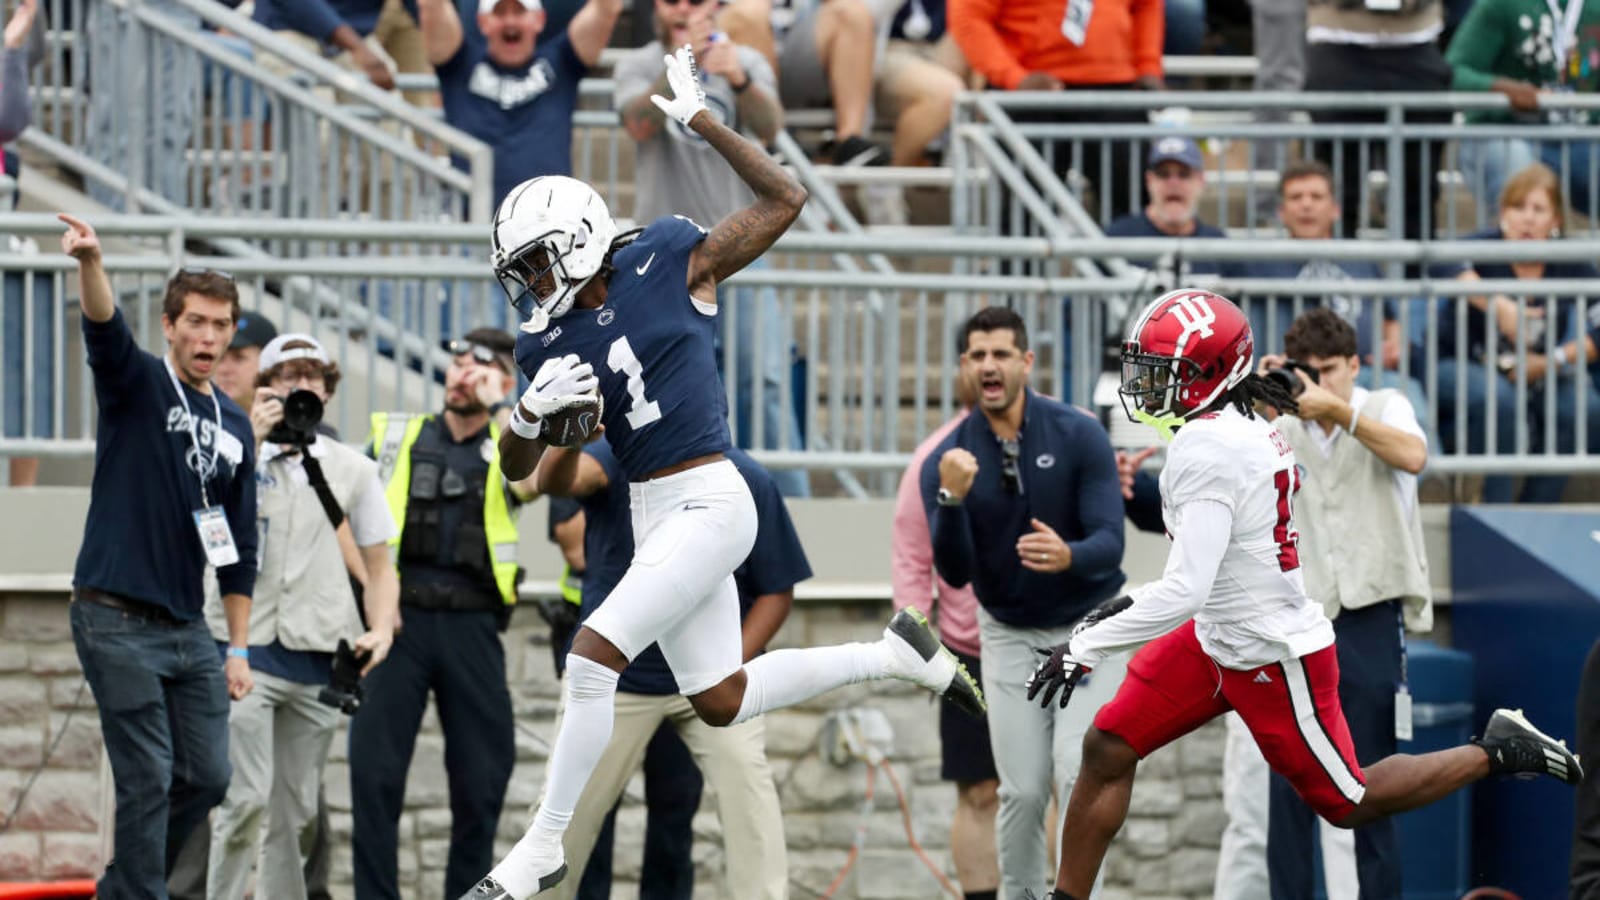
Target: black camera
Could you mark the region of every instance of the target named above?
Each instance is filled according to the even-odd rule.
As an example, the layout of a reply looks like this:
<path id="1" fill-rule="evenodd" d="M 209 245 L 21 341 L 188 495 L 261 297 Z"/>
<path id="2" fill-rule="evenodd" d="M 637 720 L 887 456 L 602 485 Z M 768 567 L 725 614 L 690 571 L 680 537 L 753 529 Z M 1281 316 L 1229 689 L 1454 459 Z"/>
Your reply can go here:
<path id="1" fill-rule="evenodd" d="M 1297 372 L 1302 373 L 1313 383 L 1320 384 L 1320 373 L 1313 367 L 1306 363 L 1293 359 L 1286 359 L 1283 366 L 1267 370 L 1263 377 L 1278 384 L 1293 398 L 1297 398 L 1304 392 L 1305 382 Z"/>
<path id="2" fill-rule="evenodd" d="M 305 446 L 315 442 L 317 426 L 321 423 L 324 411 L 324 404 L 320 397 L 310 390 L 298 389 L 281 398 L 277 398 L 283 407 L 283 418 L 268 434 L 264 440 L 271 443 Z"/>
<path id="3" fill-rule="evenodd" d="M 334 654 L 329 683 L 319 691 L 318 701 L 352 716 L 357 712 L 364 698 L 364 692 L 361 682 L 361 670 L 368 656 L 367 652 L 357 652 L 346 640 L 341 639 Z"/>

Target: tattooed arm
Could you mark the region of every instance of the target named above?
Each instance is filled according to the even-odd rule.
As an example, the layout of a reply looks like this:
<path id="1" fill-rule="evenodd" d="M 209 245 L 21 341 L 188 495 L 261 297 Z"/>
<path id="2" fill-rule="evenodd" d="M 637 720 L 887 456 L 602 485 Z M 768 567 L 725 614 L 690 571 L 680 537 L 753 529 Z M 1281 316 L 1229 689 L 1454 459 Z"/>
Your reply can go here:
<path id="1" fill-rule="evenodd" d="M 704 302 L 715 302 L 715 285 L 762 255 L 796 219 L 807 198 L 807 191 L 757 144 L 746 139 L 702 111 L 690 121 L 690 127 L 720 153 L 757 197 L 753 204 L 724 218 L 712 228 L 707 238 L 696 247 L 690 257 L 687 282 L 691 295 Z"/>

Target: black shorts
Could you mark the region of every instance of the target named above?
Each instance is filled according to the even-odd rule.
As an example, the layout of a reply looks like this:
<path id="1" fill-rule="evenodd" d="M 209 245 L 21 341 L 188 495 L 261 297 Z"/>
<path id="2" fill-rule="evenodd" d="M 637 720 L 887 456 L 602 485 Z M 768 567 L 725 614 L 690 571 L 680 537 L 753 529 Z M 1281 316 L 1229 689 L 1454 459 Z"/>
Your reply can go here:
<path id="1" fill-rule="evenodd" d="M 971 783 L 997 779 L 997 774 L 990 739 L 988 718 L 975 718 L 957 708 L 954 704 L 943 701 L 940 705 L 940 727 L 942 750 L 941 778 L 959 783 Z M 982 683 L 980 659 L 952 650 L 978 683 Z"/>

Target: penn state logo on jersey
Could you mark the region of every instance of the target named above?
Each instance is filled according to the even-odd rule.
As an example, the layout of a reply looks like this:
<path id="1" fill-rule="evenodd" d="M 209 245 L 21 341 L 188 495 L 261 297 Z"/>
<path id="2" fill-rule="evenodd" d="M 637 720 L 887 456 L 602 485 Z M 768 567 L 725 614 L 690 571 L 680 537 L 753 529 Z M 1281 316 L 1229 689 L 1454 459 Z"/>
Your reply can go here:
<path id="1" fill-rule="evenodd" d="M 554 69 L 547 59 L 538 58 L 524 76 L 513 76 L 504 74 L 487 61 L 481 61 L 475 67 L 469 82 L 469 89 L 473 94 L 498 104 L 503 111 L 528 104 L 549 90 L 555 79 Z"/>

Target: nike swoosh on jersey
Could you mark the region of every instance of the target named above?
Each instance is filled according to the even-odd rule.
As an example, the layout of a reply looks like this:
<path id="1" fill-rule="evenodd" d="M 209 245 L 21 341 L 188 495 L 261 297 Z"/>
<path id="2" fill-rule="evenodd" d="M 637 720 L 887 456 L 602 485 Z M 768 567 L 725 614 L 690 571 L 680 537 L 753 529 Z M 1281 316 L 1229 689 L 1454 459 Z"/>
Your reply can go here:
<path id="1" fill-rule="evenodd" d="M 646 262 L 636 267 L 636 275 L 641 276 L 645 275 L 646 272 L 653 262 L 655 255 L 654 251 L 647 259 Z"/>

